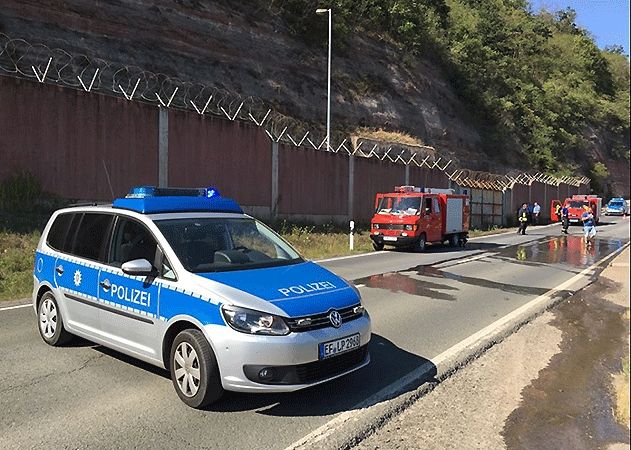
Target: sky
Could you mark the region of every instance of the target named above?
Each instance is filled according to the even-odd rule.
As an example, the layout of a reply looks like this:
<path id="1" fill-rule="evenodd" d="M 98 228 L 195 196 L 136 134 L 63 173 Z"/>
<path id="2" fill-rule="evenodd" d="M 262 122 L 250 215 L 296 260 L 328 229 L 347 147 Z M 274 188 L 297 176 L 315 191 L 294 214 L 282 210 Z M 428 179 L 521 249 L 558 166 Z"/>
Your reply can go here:
<path id="1" fill-rule="evenodd" d="M 579 26 L 588 30 L 595 38 L 597 44 L 601 49 L 609 45 L 621 45 L 624 49 L 625 54 L 629 55 L 629 0 L 530 0 L 534 13 L 543 7 L 550 11 L 556 11 L 570 7 L 577 12 L 576 22 Z"/>

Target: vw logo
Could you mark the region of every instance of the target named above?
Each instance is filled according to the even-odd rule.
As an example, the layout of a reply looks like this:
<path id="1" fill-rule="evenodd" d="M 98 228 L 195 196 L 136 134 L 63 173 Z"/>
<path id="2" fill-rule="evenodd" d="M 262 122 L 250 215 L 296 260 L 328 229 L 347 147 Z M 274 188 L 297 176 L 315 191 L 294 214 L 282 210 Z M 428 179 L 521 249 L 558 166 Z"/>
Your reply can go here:
<path id="1" fill-rule="evenodd" d="M 342 319 L 341 315 L 338 311 L 334 310 L 329 313 L 329 319 L 333 327 L 338 328 L 340 327 L 342 323 Z"/>

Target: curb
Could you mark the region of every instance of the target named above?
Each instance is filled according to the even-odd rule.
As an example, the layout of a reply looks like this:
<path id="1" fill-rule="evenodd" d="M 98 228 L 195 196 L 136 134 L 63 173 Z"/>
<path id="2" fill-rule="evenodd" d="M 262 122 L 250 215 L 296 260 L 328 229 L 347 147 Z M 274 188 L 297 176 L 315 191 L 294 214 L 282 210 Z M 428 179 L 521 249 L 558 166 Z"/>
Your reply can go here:
<path id="1" fill-rule="evenodd" d="M 437 385 L 476 359 L 486 351 L 569 296 L 575 293 L 565 290 L 581 279 L 588 277 L 590 285 L 608 265 L 631 245 L 628 243 L 555 288 L 540 296 L 474 334 L 437 356 L 427 363 L 404 376 L 395 388 L 386 387 L 360 403 L 354 406 L 291 445 L 287 449 L 301 449 L 317 447 L 335 448 L 349 450 L 377 431 L 389 420 L 403 411 L 421 397 L 432 391 Z"/>

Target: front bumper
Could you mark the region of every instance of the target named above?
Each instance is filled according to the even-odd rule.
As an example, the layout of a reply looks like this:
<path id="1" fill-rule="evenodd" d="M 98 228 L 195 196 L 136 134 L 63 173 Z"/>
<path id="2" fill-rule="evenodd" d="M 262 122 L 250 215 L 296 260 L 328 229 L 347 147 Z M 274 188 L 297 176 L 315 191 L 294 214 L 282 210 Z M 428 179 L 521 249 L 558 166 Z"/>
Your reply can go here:
<path id="1" fill-rule="evenodd" d="M 410 246 L 414 244 L 418 241 L 419 237 L 417 236 L 392 236 L 396 237 L 396 241 L 386 240 L 384 239 L 384 235 L 377 235 L 371 234 L 370 237 L 376 244 L 381 245 L 389 245 L 399 247 L 405 247 Z"/>
<path id="2" fill-rule="evenodd" d="M 203 329 L 214 349 L 224 390 L 247 392 L 291 392 L 329 381 L 354 371 L 370 363 L 370 357 L 367 351 L 361 355 L 354 354 L 355 350 L 322 361 L 318 359 L 318 344 L 360 333 L 360 349 L 366 349 L 371 337 L 371 327 L 369 315 L 366 311 L 362 317 L 342 324 L 338 330 L 332 327 L 302 332 L 293 332 L 286 336 L 265 336 L 242 333 L 225 326 L 209 325 Z M 288 384 L 268 384 L 252 381 L 254 369 L 263 367 L 280 367 L 283 373 L 291 373 Z"/>

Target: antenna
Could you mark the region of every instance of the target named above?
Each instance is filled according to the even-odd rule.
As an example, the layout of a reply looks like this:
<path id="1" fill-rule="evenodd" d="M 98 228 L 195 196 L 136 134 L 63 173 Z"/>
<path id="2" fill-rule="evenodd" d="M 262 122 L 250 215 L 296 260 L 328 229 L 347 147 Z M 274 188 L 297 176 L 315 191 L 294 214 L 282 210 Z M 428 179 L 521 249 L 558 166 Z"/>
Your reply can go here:
<path id="1" fill-rule="evenodd" d="M 106 176 L 109 187 L 111 194 L 112 199 L 114 199 L 114 194 L 108 170 L 104 160 L 103 158 L 102 161 Z"/>

